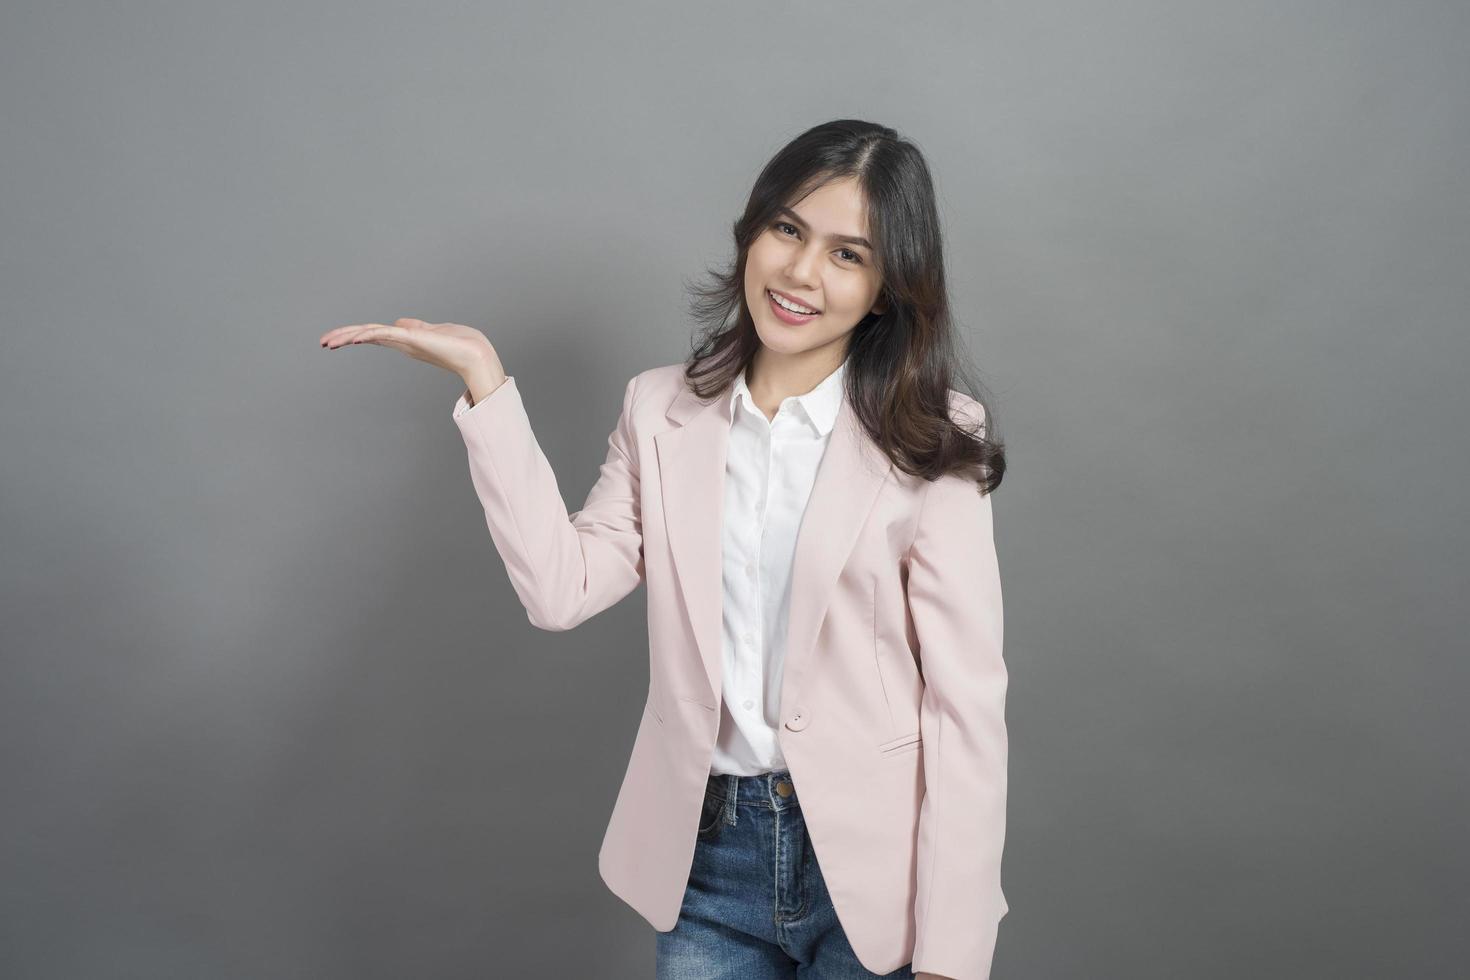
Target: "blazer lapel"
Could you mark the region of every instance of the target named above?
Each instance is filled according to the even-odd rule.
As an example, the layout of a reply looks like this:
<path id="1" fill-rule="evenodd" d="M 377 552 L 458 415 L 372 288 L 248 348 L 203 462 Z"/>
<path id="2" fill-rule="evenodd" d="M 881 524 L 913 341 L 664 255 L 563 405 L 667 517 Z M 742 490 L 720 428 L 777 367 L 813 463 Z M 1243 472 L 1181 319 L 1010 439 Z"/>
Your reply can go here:
<path id="1" fill-rule="evenodd" d="M 682 380 L 679 393 L 665 414 L 680 426 L 654 434 L 666 530 L 679 587 L 713 694 L 713 706 L 718 709 L 721 694 L 722 576 L 722 527 L 724 476 L 728 443 L 728 407 L 734 391 L 728 387 L 722 397 L 706 403 L 700 401 Z"/>
<path id="2" fill-rule="evenodd" d="M 787 719 L 799 701 L 799 689 L 839 574 L 851 553 L 882 488 L 894 472 L 892 464 L 861 427 L 844 396 L 802 518 L 795 549 L 780 716 Z"/>
<path id="3" fill-rule="evenodd" d="M 703 402 L 683 385 L 665 415 L 678 426 L 654 435 L 666 529 L 679 584 L 708 680 L 715 707 L 722 697 L 723 580 L 722 569 L 724 480 L 727 459 L 731 387 L 713 401 Z M 863 431 L 844 396 L 802 519 L 795 550 L 781 704 L 782 718 L 792 709 L 838 576 L 884 483 L 893 474 L 892 464 Z"/>

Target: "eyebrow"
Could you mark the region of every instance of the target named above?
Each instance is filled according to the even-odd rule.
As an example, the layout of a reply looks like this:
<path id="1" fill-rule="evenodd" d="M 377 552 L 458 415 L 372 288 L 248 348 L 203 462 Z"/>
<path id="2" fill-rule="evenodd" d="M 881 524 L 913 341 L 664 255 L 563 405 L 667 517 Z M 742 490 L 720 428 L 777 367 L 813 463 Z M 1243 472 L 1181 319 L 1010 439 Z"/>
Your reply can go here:
<path id="1" fill-rule="evenodd" d="M 872 250 L 873 246 L 867 239 L 859 236 L 839 235 L 829 235 L 829 240 L 857 244 Z M 777 213 L 789 216 L 793 221 L 804 229 L 811 228 L 795 211 L 788 207 L 781 207 Z"/>

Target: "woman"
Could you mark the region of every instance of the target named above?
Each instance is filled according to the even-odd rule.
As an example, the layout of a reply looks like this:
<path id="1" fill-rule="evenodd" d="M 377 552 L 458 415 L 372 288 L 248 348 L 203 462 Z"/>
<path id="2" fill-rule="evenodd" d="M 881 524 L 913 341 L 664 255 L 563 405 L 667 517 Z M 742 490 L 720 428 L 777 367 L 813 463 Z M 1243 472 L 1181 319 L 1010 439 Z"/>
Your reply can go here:
<path id="1" fill-rule="evenodd" d="M 321 337 L 325 348 L 374 343 L 456 372 L 467 386 L 453 409 L 491 536 L 533 626 L 568 630 L 647 585 L 651 687 L 598 862 L 605 883 L 655 927 L 659 978 L 857 977 L 987 978 L 1006 901 L 999 880 L 1005 821 L 1007 746 L 1001 600 L 989 495 L 1004 474 L 1004 454 L 984 403 L 949 387 L 961 370 L 948 305 L 932 177 L 918 149 L 887 127 L 844 119 L 807 130 L 764 167 L 734 228 L 736 260 L 695 293 L 694 316 L 705 327 L 688 362 L 650 368 L 629 381 L 606 459 L 581 511 L 569 515 L 518 394 L 490 341 L 472 327 L 410 320 L 339 327 Z"/>

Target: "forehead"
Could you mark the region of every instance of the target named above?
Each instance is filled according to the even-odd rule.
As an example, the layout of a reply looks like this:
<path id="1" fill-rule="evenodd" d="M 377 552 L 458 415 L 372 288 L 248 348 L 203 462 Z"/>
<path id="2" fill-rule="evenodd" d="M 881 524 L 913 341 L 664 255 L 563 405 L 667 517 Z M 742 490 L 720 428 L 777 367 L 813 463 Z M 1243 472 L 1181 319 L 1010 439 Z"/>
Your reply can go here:
<path id="1" fill-rule="evenodd" d="M 820 233 L 837 236 L 868 237 L 867 202 L 857 181 L 852 178 L 844 178 L 821 185 L 788 205 L 789 209 Z"/>

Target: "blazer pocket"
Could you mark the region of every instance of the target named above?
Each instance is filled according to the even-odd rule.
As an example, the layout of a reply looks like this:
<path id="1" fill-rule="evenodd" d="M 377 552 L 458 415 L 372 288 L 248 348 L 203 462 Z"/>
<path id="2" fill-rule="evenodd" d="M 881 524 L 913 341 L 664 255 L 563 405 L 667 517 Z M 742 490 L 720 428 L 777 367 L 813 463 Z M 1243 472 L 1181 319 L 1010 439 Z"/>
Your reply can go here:
<path id="1" fill-rule="evenodd" d="M 915 731 L 879 744 L 877 748 L 880 754 L 885 755 L 899 754 L 919 749 L 922 743 L 921 732 Z"/>

